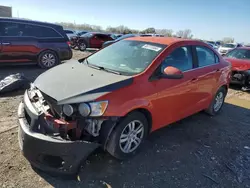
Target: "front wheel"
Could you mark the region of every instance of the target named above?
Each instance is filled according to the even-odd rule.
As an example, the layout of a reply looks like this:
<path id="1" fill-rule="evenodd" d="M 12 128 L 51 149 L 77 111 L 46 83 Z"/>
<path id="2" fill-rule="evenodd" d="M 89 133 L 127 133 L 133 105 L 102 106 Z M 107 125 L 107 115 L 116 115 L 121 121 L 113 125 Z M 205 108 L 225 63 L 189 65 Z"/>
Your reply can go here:
<path id="1" fill-rule="evenodd" d="M 205 110 L 208 114 L 213 116 L 220 112 L 221 109 L 224 103 L 224 102 L 227 92 L 225 88 L 226 87 L 221 87 L 217 92 L 214 97 L 208 109 Z"/>
<path id="2" fill-rule="evenodd" d="M 118 159 L 125 159 L 130 157 L 134 155 L 146 137 L 148 133 L 148 123 L 146 118 L 142 113 L 138 112 L 133 112 L 125 117 L 115 128 L 111 134 L 110 138 L 107 144 L 107 151 L 113 156 Z"/>
<path id="3" fill-rule="evenodd" d="M 86 43 L 84 41 L 80 41 L 78 47 L 80 51 L 85 51 L 87 47 Z"/>

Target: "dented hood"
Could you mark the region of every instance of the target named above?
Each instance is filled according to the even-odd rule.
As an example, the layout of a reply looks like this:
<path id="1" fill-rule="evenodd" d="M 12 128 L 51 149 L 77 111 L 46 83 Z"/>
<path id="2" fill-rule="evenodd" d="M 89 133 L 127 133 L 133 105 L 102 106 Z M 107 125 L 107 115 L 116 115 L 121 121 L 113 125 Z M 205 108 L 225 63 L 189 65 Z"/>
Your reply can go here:
<path id="1" fill-rule="evenodd" d="M 132 83 L 133 79 L 132 77 L 128 76 L 119 75 L 101 70 L 98 70 L 90 67 L 85 64 L 80 63 L 76 60 L 71 60 L 63 64 L 50 69 L 42 74 L 35 80 L 34 85 L 40 90 L 47 95 L 51 97 L 56 100 L 58 104 L 76 103 L 88 101 L 92 101 L 108 93 L 129 85 Z"/>
<path id="2" fill-rule="evenodd" d="M 233 58 L 225 58 L 225 60 L 226 60 L 232 64 L 232 70 L 242 71 L 249 70 L 250 68 L 250 60 L 237 59 Z"/>

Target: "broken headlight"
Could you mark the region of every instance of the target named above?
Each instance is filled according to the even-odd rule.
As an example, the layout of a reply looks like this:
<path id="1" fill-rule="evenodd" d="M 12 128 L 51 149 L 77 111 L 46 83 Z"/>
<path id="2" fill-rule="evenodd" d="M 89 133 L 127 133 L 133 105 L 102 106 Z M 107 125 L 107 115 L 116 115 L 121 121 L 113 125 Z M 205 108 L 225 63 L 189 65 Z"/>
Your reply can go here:
<path id="1" fill-rule="evenodd" d="M 69 117 L 70 116 L 74 113 L 74 107 L 72 105 L 66 104 L 64 105 L 63 105 L 62 109 L 64 114 Z"/>
<path id="2" fill-rule="evenodd" d="M 90 116 L 94 117 L 101 116 L 103 115 L 108 105 L 108 101 L 100 101 L 98 102 L 93 102 L 89 103 L 89 104 L 91 111 Z"/>
<path id="3" fill-rule="evenodd" d="M 108 101 L 98 101 L 98 102 L 80 103 L 77 108 L 75 108 L 76 106 L 71 105 L 67 104 L 63 105 L 63 113 L 67 116 L 69 116 L 73 115 L 76 110 L 75 109 L 78 109 L 79 114 L 84 117 L 91 116 L 91 117 L 95 117 L 102 116 L 107 108 L 108 104 Z"/>

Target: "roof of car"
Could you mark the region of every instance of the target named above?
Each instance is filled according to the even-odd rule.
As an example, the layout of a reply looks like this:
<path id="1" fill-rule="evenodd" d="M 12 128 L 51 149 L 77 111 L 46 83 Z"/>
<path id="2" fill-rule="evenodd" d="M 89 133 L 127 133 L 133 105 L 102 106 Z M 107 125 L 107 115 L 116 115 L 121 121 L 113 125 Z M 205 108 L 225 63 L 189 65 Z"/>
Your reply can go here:
<path id="1" fill-rule="evenodd" d="M 24 23 L 31 23 L 39 25 L 47 25 L 52 27 L 55 26 L 60 26 L 60 25 L 52 23 L 46 22 L 37 21 L 33 20 L 26 19 L 16 18 L 0 17 L 0 21 L 8 21 Z"/>
<path id="2" fill-rule="evenodd" d="M 184 41 L 196 41 L 198 40 L 193 40 L 180 38 L 170 37 L 156 37 L 154 36 L 150 37 L 152 36 L 146 37 L 139 37 L 141 36 L 138 37 L 128 38 L 124 40 L 134 40 L 146 42 L 158 43 L 160 44 L 169 45 L 177 42 Z"/>

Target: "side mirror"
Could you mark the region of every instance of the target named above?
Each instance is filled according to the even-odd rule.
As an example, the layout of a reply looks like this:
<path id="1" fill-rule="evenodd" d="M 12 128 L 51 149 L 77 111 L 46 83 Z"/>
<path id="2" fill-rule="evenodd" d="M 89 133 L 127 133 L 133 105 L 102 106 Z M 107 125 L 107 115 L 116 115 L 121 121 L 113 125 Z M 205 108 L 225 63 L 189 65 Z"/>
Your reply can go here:
<path id="1" fill-rule="evenodd" d="M 175 79 L 179 79 L 183 78 L 183 72 L 177 68 L 170 66 L 169 66 L 165 68 L 161 76 L 162 78 Z"/>

